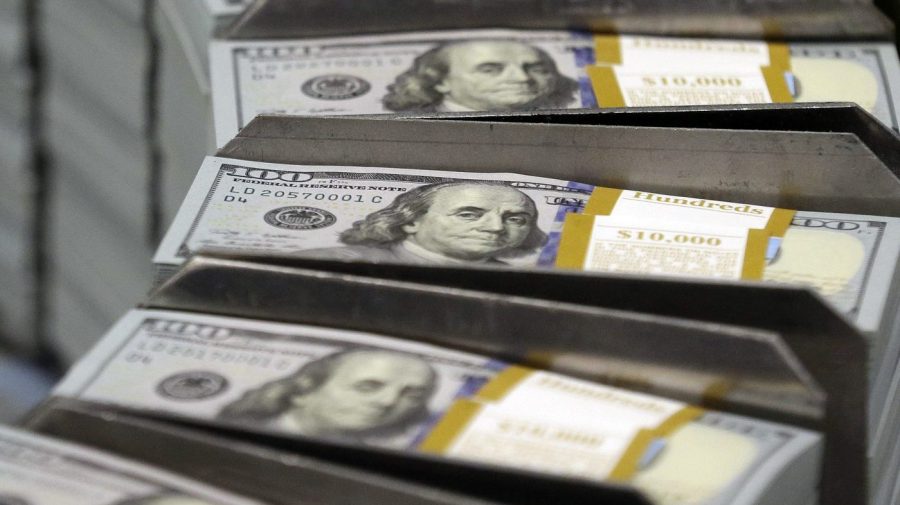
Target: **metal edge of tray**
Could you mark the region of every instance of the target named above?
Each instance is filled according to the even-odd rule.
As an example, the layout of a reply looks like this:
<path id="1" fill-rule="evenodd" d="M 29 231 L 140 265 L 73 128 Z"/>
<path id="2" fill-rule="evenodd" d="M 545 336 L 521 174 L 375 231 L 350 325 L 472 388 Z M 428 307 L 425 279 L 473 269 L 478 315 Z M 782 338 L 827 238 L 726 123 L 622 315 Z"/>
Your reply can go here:
<path id="1" fill-rule="evenodd" d="M 841 132 L 854 134 L 885 163 L 894 174 L 900 176 L 900 135 L 857 104 L 850 102 L 811 102 L 784 104 L 716 105 L 593 109 L 570 109 L 512 112 L 452 112 L 433 114 L 421 114 L 359 115 L 354 117 L 373 119 L 437 119 L 548 124 L 562 124 L 709 129 L 723 129 L 741 131 L 802 131 L 828 133 Z"/>
<path id="2" fill-rule="evenodd" d="M 414 119 L 398 121 L 337 117 L 258 116 L 218 152 L 219 156 L 272 163 L 373 166 L 479 172 L 507 172 L 646 191 L 791 208 L 863 214 L 900 216 L 900 180 L 890 167 L 852 133 L 799 131 L 749 131 L 689 128 L 523 123 L 485 121 Z M 898 137 L 888 137 L 892 146 L 900 145 Z"/>
<path id="3" fill-rule="evenodd" d="M 578 2 L 563 0 L 508 0 L 493 2 L 466 0 L 447 1 L 371 0 L 354 2 L 308 1 L 302 5 L 290 0 L 257 0 L 231 25 L 218 34 L 223 38 L 287 38 L 336 36 L 407 31 L 489 28 L 542 29 L 566 29 L 579 31 L 738 38 L 766 38 L 820 40 L 888 40 L 892 34 L 892 22 L 870 2 L 845 3 L 836 1 L 794 2 L 688 0 L 679 2 L 663 0 L 611 0 L 595 2 Z"/>

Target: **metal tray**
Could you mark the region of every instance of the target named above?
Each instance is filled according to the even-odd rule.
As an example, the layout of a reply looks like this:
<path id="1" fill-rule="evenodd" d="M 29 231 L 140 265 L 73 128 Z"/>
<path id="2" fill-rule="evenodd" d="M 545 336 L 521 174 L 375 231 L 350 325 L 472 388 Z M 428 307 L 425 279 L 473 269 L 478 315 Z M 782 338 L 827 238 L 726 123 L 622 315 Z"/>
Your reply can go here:
<path id="1" fill-rule="evenodd" d="M 854 106 L 820 106 L 804 104 L 788 108 L 710 109 L 634 112 L 535 113 L 504 117 L 473 115 L 461 118 L 389 120 L 366 117 L 328 117 L 258 116 L 221 150 L 219 156 L 276 163 L 352 165 L 485 172 L 509 172 L 562 179 L 600 185 L 807 210 L 900 216 L 900 137 Z M 734 129 L 745 113 L 772 124 L 770 130 Z M 858 120 L 832 132 L 842 120 L 855 115 Z M 722 128 L 696 127 L 706 121 Z M 805 123 L 803 115 L 814 120 Z"/>
<path id="2" fill-rule="evenodd" d="M 683 0 L 676 2 L 669 0 L 495 0 L 491 1 L 471 0 L 314 0 L 301 3 L 291 0 L 257 0 L 238 20 L 219 36 L 227 38 L 286 38 L 317 37 L 369 33 L 466 28 L 499 27 L 533 29 L 567 29 L 587 31 L 718 37 L 813 39 L 890 39 L 892 23 L 868 1 L 812 0 Z"/>

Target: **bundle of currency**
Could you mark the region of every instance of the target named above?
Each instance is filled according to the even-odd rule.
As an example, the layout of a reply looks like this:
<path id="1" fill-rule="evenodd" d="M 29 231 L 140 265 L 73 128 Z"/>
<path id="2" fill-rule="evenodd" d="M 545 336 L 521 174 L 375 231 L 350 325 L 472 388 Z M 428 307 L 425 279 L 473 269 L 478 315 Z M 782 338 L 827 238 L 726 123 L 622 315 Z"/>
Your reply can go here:
<path id="1" fill-rule="evenodd" d="M 763 281 L 797 284 L 811 287 L 831 303 L 833 307 L 853 320 L 861 331 L 870 335 L 886 335 L 890 333 L 896 311 L 898 259 L 900 255 L 900 219 L 891 217 L 820 212 L 797 211 L 785 235 L 778 255 L 765 267 Z M 881 342 L 875 353 L 879 355 L 886 342 Z"/>
<path id="2" fill-rule="evenodd" d="M 166 311 L 134 310 L 121 319 L 85 358 L 74 367 L 53 394 L 114 406 L 292 437 L 307 437 L 336 443 L 428 454 L 595 480 L 630 483 L 662 503 L 807 503 L 816 488 L 822 439 L 816 433 L 748 418 L 703 410 L 682 403 L 504 363 L 485 357 L 367 333 Z"/>
<path id="3" fill-rule="evenodd" d="M 844 314 L 870 339 L 869 373 L 869 406 L 870 468 L 883 469 L 889 466 L 889 460 L 896 457 L 894 442 L 899 434 L 900 411 L 897 407 L 900 390 L 900 329 L 897 316 L 900 311 L 900 286 L 896 274 L 900 269 L 900 219 L 888 217 L 798 211 L 785 237 L 780 255 L 766 267 L 763 280 L 767 282 L 782 282 L 809 286 L 823 296 L 835 309 Z M 877 482 L 884 486 L 893 486 L 899 474 L 895 473 L 890 477 Z"/>
<path id="4" fill-rule="evenodd" d="M 223 145 L 256 115 L 263 113 L 318 115 L 443 112 L 481 110 L 520 110 L 598 107 L 608 95 L 643 97 L 611 105 L 672 105 L 782 101 L 855 101 L 892 127 L 898 128 L 896 113 L 900 102 L 892 93 L 900 81 L 896 50 L 889 44 L 768 44 L 758 41 L 731 41 L 642 37 L 595 37 L 584 33 L 551 31 L 468 30 L 393 34 L 322 39 L 247 41 L 214 40 L 210 50 L 217 144 Z M 629 92 L 623 92 L 624 74 L 610 81 L 591 74 L 627 61 Z M 660 73 L 660 61 L 680 72 Z M 834 75 L 846 77 L 836 82 Z"/>
<path id="5" fill-rule="evenodd" d="M 206 160 L 179 213 L 154 257 L 159 281 L 170 275 L 191 253 L 206 250 L 294 257 L 441 265 L 475 263 L 529 267 L 551 266 L 565 258 L 565 251 L 558 252 L 560 225 L 566 216 L 581 209 L 593 188 L 583 184 L 507 174 L 482 174 L 353 167 L 312 167 L 270 164 L 210 157 Z M 871 339 L 871 433 L 874 438 L 877 426 L 891 421 L 884 404 L 890 394 L 900 348 L 900 330 L 893 321 L 900 299 L 895 279 L 900 255 L 900 218 L 790 211 L 760 207 L 760 217 L 746 211 L 741 219 L 759 220 L 758 228 L 766 228 L 781 236 L 773 243 L 759 243 L 769 250 L 767 266 L 762 248 L 758 252 L 760 280 L 812 286 Z M 660 226 L 660 212 L 653 213 L 656 228 Z M 735 204 L 728 208 L 741 210 L 748 206 Z M 516 224 L 516 216 L 528 221 Z"/>
<path id="6" fill-rule="evenodd" d="M 0 426 L 0 503 L 7 505 L 29 505 L 50 504 L 83 505 L 259 505 L 259 502 L 242 497 L 132 461 L 93 449 L 6 427 Z"/>
<path id="7" fill-rule="evenodd" d="M 5 340 L 10 347 L 29 348 L 34 334 L 34 310 L 36 287 L 32 257 L 33 235 L 30 224 L 34 214 L 34 201 L 32 197 L 35 187 L 31 156 L 32 142 L 29 132 L 31 118 L 30 99 L 32 76 L 28 61 L 26 21 L 26 2 L 19 0 L 0 3 L 0 88 L 4 91 L 0 96 L 0 177 L 8 181 L 16 181 L 0 188 L 0 234 L 2 241 L 0 248 L 0 285 L 6 286 L 0 296 L 0 340 Z"/>
<path id="8" fill-rule="evenodd" d="M 162 242 L 153 261 L 161 280 L 193 253 L 201 250 L 359 261 L 423 264 L 474 264 L 523 266 L 552 265 L 561 214 L 578 210 L 590 194 L 592 186 L 567 181 L 510 174 L 474 173 L 365 167 L 309 166 L 273 164 L 209 157 L 204 162 L 176 218 Z"/>
<path id="9" fill-rule="evenodd" d="M 284 165 L 208 157 L 153 260 L 160 278 L 166 277 L 191 254 L 200 250 L 375 262 L 388 261 L 422 264 L 479 263 L 516 266 L 552 266 L 556 260 L 559 230 L 567 214 L 582 210 L 594 187 L 579 183 L 510 174 L 485 174 L 385 168 Z M 767 212 L 759 227 L 774 226 L 782 237 L 774 245 L 762 277 L 766 281 L 811 285 L 867 334 L 882 336 L 876 355 L 886 348 L 896 305 L 893 283 L 900 251 L 900 222 L 897 218 L 843 214 L 787 211 L 760 207 Z M 506 217 L 493 223 L 493 231 L 483 229 L 494 215 Z M 526 218 L 527 223 L 513 223 L 516 216 Z M 825 257 L 819 251 L 830 249 L 834 253 Z"/>

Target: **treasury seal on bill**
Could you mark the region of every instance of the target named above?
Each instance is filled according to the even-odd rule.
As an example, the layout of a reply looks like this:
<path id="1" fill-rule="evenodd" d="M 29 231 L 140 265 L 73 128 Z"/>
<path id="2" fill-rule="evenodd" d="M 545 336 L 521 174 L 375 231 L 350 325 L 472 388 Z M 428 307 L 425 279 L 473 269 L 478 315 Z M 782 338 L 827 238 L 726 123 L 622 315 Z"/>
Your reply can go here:
<path id="1" fill-rule="evenodd" d="M 343 74 L 329 74 L 315 77 L 304 82 L 301 88 L 302 92 L 309 97 L 324 100 L 343 100 L 355 98 L 366 94 L 372 88 L 369 82 L 359 77 Z"/>
<path id="2" fill-rule="evenodd" d="M 160 382 L 157 388 L 157 393 L 168 398 L 180 400 L 200 400 L 215 396 L 226 390 L 228 386 L 228 379 L 216 373 L 205 371 L 190 371 L 172 375 Z"/>
<path id="3" fill-rule="evenodd" d="M 295 230 L 306 230 L 322 228 L 329 226 L 335 223 L 336 219 L 335 215 L 325 210 L 317 208 L 304 206 L 291 206 L 274 209 L 266 213 L 264 217 L 265 222 L 271 225 L 279 228 Z"/>

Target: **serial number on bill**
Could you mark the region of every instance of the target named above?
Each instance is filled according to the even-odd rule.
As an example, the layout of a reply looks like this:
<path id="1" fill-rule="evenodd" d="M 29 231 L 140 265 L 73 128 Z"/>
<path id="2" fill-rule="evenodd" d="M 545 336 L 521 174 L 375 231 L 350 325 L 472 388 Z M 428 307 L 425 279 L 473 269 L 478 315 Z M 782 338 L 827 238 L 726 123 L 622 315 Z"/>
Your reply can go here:
<path id="1" fill-rule="evenodd" d="M 292 199 L 339 202 L 370 203 L 383 203 L 384 197 L 379 195 L 364 195 L 356 193 L 347 193 L 339 194 L 335 193 L 307 192 L 289 191 L 251 188 L 231 186 L 228 191 L 228 193 L 246 196 L 250 195 L 269 198 Z M 234 201 L 232 195 L 226 195 L 225 201 Z"/>

